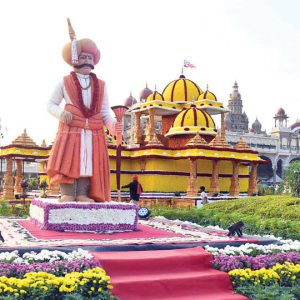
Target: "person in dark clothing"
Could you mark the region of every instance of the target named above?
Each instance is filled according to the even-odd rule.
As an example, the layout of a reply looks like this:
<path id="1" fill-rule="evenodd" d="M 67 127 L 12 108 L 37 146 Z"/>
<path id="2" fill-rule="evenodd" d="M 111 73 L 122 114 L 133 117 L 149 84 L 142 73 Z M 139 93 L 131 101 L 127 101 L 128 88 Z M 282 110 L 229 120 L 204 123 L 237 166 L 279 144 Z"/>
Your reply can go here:
<path id="1" fill-rule="evenodd" d="M 140 196 L 143 191 L 142 185 L 138 182 L 138 176 L 136 175 L 135 174 L 132 178 L 132 182 L 131 182 L 127 185 L 123 185 L 122 188 L 129 188 L 130 194 L 130 198 L 131 202 L 137 205 L 138 205 L 138 203 Z"/>

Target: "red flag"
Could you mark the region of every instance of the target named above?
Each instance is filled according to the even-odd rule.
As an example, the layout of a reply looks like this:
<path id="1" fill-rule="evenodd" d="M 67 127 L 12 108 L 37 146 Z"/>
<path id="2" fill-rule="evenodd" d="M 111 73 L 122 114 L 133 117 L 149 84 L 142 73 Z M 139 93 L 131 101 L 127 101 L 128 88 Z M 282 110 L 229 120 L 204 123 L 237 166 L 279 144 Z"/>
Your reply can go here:
<path id="1" fill-rule="evenodd" d="M 186 60 L 184 60 L 184 67 L 187 68 L 196 68 L 196 66 L 188 61 Z"/>

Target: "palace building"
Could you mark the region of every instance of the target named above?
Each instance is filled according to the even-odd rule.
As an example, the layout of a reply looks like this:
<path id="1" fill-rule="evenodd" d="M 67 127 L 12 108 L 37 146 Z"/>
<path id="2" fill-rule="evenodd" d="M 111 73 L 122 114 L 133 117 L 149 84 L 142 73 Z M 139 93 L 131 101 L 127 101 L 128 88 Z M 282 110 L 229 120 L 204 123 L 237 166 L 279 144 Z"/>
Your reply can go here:
<path id="1" fill-rule="evenodd" d="M 178 78 L 173 80 L 160 92 L 156 90 L 152 91 L 147 86 L 141 93 L 139 102 L 131 94 L 125 103 L 129 108 L 124 119 L 124 141 L 122 148 L 121 184 L 129 183 L 133 174 L 138 174 L 145 192 L 180 192 L 192 197 L 197 195 L 200 186 L 204 186 L 210 195 L 225 193 L 235 197 L 243 192 L 253 196 L 257 191 L 257 167 L 265 161 L 260 158 L 256 149 L 252 149 L 240 135 L 234 146 L 229 143 L 225 126 L 225 114 L 229 111 L 211 90 L 202 90 L 196 82 L 188 79 L 183 74 Z M 4 188 L 3 197 L 10 198 L 17 189 L 18 182 L 22 179 L 22 167 L 23 161 L 31 160 L 38 161 L 41 165 L 40 177 L 45 176 L 47 160 L 51 146 L 44 145 L 40 147 L 35 144 L 28 144 L 25 140 L 20 144 L 14 142 L 10 145 L 0 148 L 0 158 L 6 162 L 6 171 L 4 175 Z M 111 172 L 111 189 L 116 191 L 116 146 L 114 138 L 107 133 L 107 139 Z M 231 103 L 231 107 L 242 104 L 239 98 Z M 218 125 L 215 120 L 216 115 L 221 115 L 221 121 Z M 239 120 L 240 124 L 244 124 L 244 119 L 240 120 L 234 116 L 233 121 Z M 57 190 L 55 186 L 49 188 L 53 191 Z M 13 173 L 13 165 L 17 167 Z"/>

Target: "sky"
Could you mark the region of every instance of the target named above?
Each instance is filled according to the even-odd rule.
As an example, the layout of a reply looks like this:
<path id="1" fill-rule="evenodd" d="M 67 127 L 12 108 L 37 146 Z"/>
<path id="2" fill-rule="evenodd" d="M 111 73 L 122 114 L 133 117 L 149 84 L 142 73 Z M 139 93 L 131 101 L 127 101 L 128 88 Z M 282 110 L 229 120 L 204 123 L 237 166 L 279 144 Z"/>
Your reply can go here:
<path id="1" fill-rule="evenodd" d="M 245 111 L 249 119 L 249 127 L 257 118 L 269 133 L 274 125 L 274 115 L 280 107 L 284 108 L 288 116 L 290 125 L 300 118 L 299 94 L 300 76 L 300 20 L 298 16 L 300 9 L 300 2 L 296 0 L 117 0 L 71 0 L 12 0 L 1 2 L 0 11 L 0 24 L 1 40 L 0 53 L 2 69 L 0 73 L 1 94 L 0 101 L 0 117 L 3 136 L 1 146 L 9 144 L 26 129 L 29 136 L 39 145 L 45 140 L 47 144 L 52 143 L 55 137 L 58 121 L 46 111 L 46 105 L 54 88 L 64 75 L 68 74 L 72 69 L 61 58 L 61 50 L 69 40 L 66 18 L 70 18 L 78 39 L 83 38 L 91 38 L 96 42 L 101 52 L 101 59 L 94 72 L 107 83 L 110 105 L 122 104 L 131 92 L 136 99 L 146 84 L 153 90 L 155 85 L 160 93 L 166 85 L 179 77 L 184 60 L 188 60 L 198 68 L 184 70 L 185 77 L 192 80 L 205 90 L 208 83 L 210 89 L 226 107 L 234 81 L 238 83 Z"/>

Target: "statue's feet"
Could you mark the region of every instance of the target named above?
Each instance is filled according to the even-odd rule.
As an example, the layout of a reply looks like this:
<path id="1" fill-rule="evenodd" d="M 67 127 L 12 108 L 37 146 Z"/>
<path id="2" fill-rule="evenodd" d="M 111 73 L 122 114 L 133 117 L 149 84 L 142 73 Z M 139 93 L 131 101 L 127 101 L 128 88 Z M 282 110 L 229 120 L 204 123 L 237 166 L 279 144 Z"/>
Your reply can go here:
<path id="1" fill-rule="evenodd" d="M 91 203 L 95 202 L 94 200 L 90 198 L 85 195 L 78 195 L 80 196 L 76 196 L 76 201 L 81 202 Z"/>
<path id="2" fill-rule="evenodd" d="M 75 201 L 75 197 L 70 195 L 63 195 L 62 197 L 58 199 L 58 202 L 73 202 Z"/>

